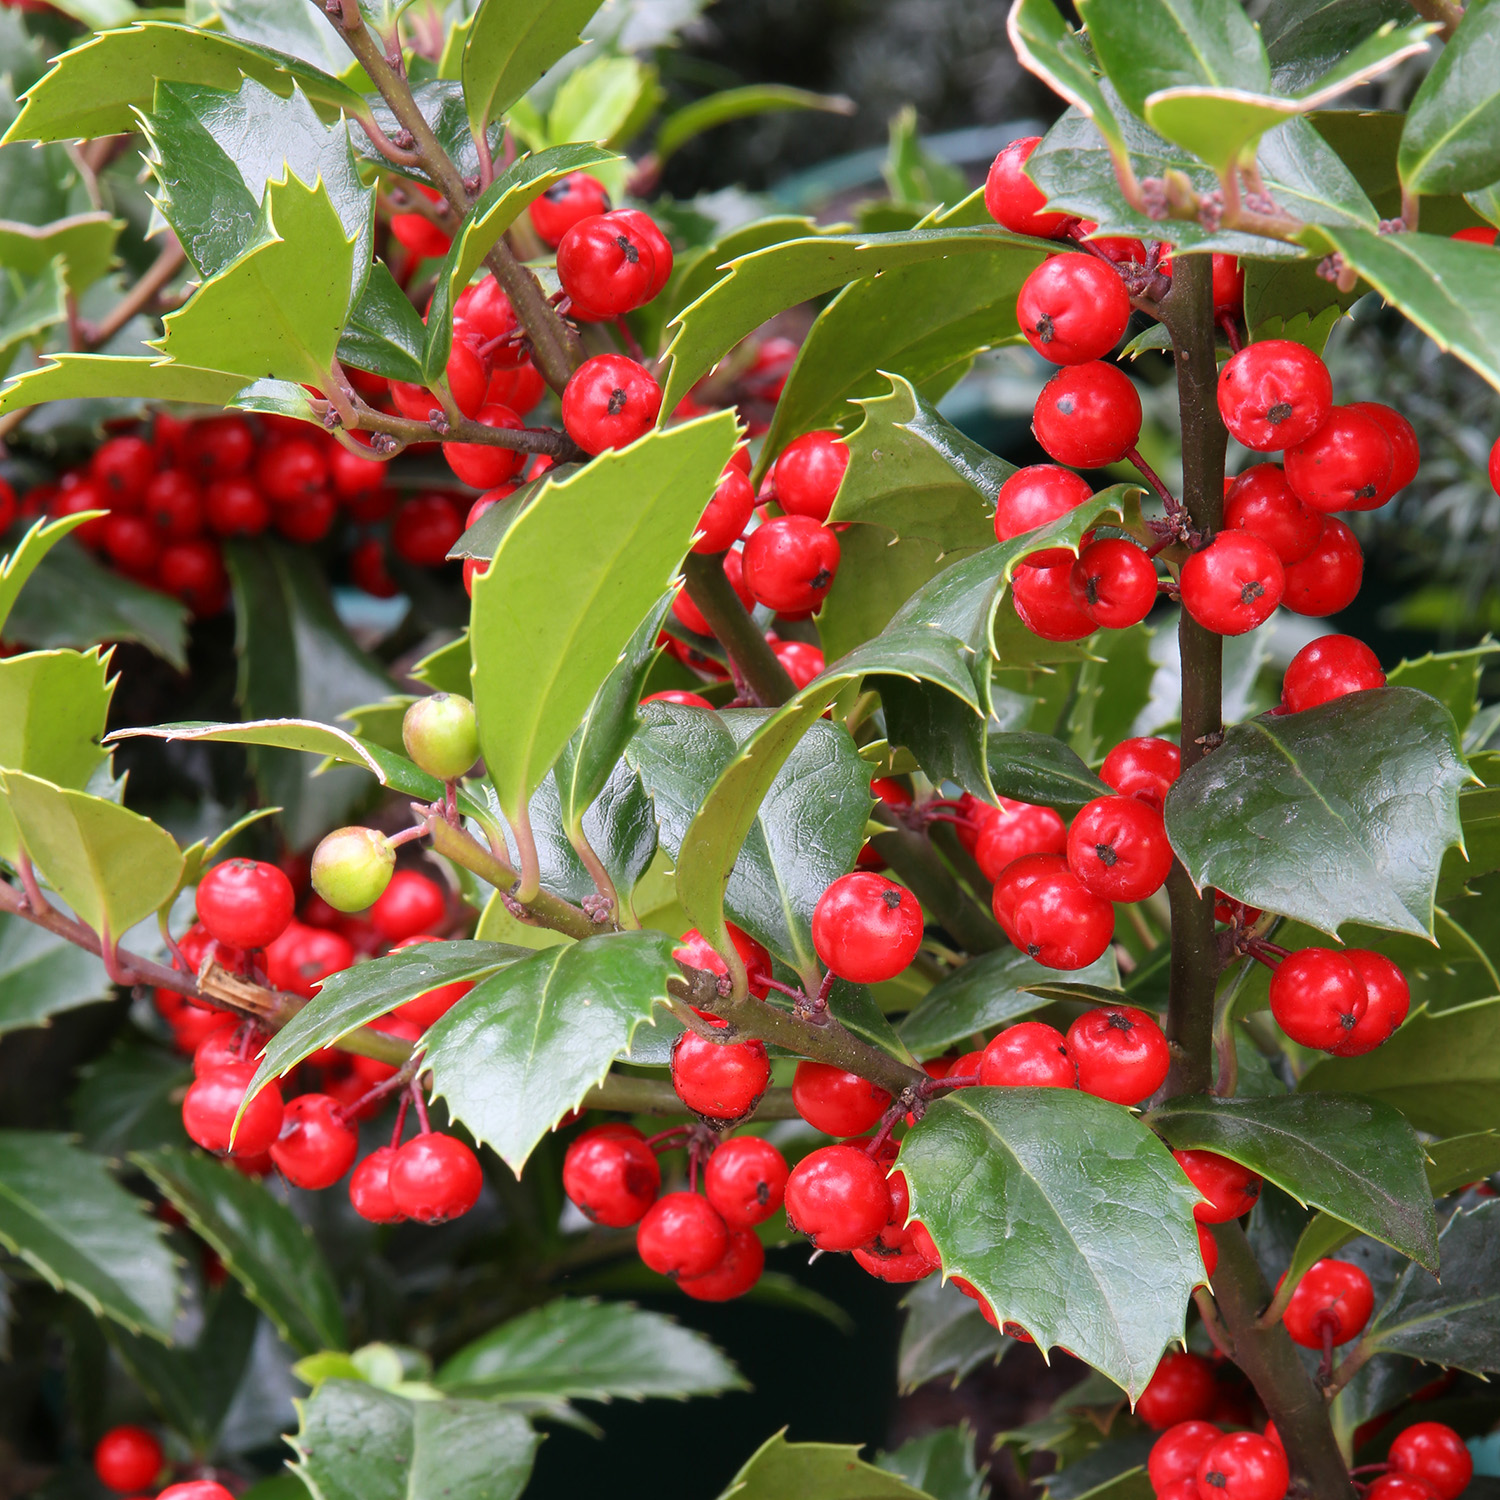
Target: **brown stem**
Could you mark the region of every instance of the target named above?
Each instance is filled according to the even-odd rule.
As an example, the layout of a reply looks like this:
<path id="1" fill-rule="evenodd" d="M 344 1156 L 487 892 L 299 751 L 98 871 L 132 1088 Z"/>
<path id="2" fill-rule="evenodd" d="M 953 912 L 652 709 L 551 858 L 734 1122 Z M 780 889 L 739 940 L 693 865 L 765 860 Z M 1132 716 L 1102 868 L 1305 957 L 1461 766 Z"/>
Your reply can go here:
<path id="1" fill-rule="evenodd" d="M 439 435 L 429 422 L 393 416 L 358 403 L 351 429 L 384 434 L 395 439 L 401 446 L 442 440 L 493 446 L 550 456 L 557 462 L 575 462 L 587 457 L 565 433 L 545 428 L 512 429 L 492 427 L 461 417 L 456 420 L 443 417 L 447 430 Z M 435 395 L 432 409 L 441 411 Z M 313 411 L 321 409 L 315 401 Z"/>
<path id="2" fill-rule="evenodd" d="M 796 687 L 727 579 L 720 556 L 689 553 L 682 567 L 688 594 L 726 651 L 760 706 L 777 707 L 792 696 Z"/>
<path id="3" fill-rule="evenodd" d="M 1408 0 L 1414 10 L 1425 19 L 1437 23 L 1439 27 L 1438 35 L 1445 41 L 1450 40 L 1463 18 L 1464 8 L 1453 0 Z"/>
<path id="4" fill-rule="evenodd" d="M 357 115 L 353 118 L 365 133 L 376 150 L 394 165 L 410 168 L 421 166 L 421 158 L 419 152 L 399 147 L 386 136 L 372 113 L 368 115 Z"/>
<path id="5" fill-rule="evenodd" d="M 80 323 L 81 345 L 88 350 L 96 350 L 107 342 L 135 316 L 146 309 L 170 282 L 185 261 L 185 254 L 175 235 L 171 235 L 153 263 L 103 319 L 96 324 Z"/>

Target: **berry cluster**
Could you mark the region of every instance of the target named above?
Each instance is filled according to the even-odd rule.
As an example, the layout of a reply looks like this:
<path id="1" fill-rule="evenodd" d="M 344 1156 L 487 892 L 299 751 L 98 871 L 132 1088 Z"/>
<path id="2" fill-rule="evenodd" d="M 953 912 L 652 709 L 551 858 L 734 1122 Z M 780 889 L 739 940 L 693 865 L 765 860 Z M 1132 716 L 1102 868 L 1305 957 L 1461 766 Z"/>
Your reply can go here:
<path id="1" fill-rule="evenodd" d="M 153 1488 L 168 1463 L 163 1450 L 155 1435 L 139 1426 L 121 1425 L 106 1431 L 95 1447 L 93 1461 L 96 1476 L 103 1486 L 116 1494 L 125 1495 Z M 157 1493 L 156 1500 L 234 1500 L 232 1491 L 207 1478 L 169 1484 Z"/>

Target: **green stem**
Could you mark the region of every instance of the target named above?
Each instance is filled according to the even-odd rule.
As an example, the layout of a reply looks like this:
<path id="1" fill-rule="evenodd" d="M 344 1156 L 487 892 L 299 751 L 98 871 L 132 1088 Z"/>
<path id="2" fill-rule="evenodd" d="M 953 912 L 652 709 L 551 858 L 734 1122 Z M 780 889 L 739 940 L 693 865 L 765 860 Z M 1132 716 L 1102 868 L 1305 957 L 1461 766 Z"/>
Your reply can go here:
<path id="1" fill-rule="evenodd" d="M 768 707 L 778 706 L 794 695 L 795 685 L 728 581 L 720 556 L 689 553 L 682 567 L 689 597 L 700 611 L 713 634 L 723 646 L 759 704 Z"/>

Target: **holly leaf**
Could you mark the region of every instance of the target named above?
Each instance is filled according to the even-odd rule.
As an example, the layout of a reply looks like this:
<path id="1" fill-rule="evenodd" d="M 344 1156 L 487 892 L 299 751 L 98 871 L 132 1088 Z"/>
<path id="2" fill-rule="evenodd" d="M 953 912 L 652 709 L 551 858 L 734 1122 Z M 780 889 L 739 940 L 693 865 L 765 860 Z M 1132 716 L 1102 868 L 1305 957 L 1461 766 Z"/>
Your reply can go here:
<path id="1" fill-rule="evenodd" d="M 242 375 L 151 357 L 75 354 L 44 355 L 46 363 L 10 378 L 0 390 L 0 415 L 48 402 L 106 397 L 138 397 L 145 400 L 176 401 L 215 406 L 228 405 L 246 382 Z M 65 518 L 80 523 L 85 518 Z"/>
<path id="2" fill-rule="evenodd" d="M 510 965 L 486 979 L 431 1027 L 425 1037 L 434 1097 L 441 1096 L 477 1139 L 492 1146 L 518 1176 L 538 1141 L 606 1075 L 614 1058 L 629 1050 L 635 1031 L 667 997 L 666 981 L 680 971 L 670 953 L 677 940 L 664 933 L 645 931 L 605 935 L 547 950 Z"/>
<path id="3" fill-rule="evenodd" d="M 150 1216 L 146 1202 L 122 1189 L 111 1176 L 103 1159 L 74 1145 L 63 1135 L 34 1130 L 0 1131 L 0 1243 L 36 1270 L 49 1284 L 80 1299 L 94 1314 L 166 1342 L 171 1337 L 178 1294 L 175 1260 L 164 1239 L 164 1227 Z"/>
<path id="4" fill-rule="evenodd" d="M 1021 801 L 1074 810 L 1100 796 L 1108 795 L 1110 789 L 1089 769 L 1074 751 L 1053 736 L 1026 731 L 991 732 L 986 739 L 986 763 L 991 786 L 998 795 Z"/>
<path id="5" fill-rule="evenodd" d="M 940 1277 L 930 1276 L 916 1283 L 900 1303 L 905 1313 L 897 1362 L 898 1388 L 904 1395 L 941 1376 L 948 1376 L 954 1388 L 972 1370 L 988 1362 L 997 1363 L 1013 1342 L 988 1324 L 976 1303 Z"/>
<path id="6" fill-rule="evenodd" d="M 658 1313 L 644 1311 L 627 1303 L 560 1297 L 512 1319 L 463 1347 L 436 1370 L 433 1382 L 448 1394 L 507 1401 L 543 1400 L 679 1398 L 749 1388 L 730 1361 L 705 1337 Z"/>
<path id="7" fill-rule="evenodd" d="M 932 1500 L 900 1478 L 859 1460 L 859 1446 L 788 1442 L 781 1431 L 765 1442 L 740 1470 L 718 1500 L 780 1500 L 793 1495 L 816 1496 L 818 1500 Z"/>
<path id="8" fill-rule="evenodd" d="M 0 558 L 0 631 L 4 630 L 17 598 L 50 549 L 86 520 L 86 516 L 78 515 L 50 521 L 38 520 L 31 525 L 13 550 Z"/>
<path id="9" fill-rule="evenodd" d="M 471 128 L 476 131 L 507 113 L 541 78 L 551 66 L 579 44 L 581 29 L 598 8 L 599 0 L 523 0 L 519 3 L 490 0 L 481 5 L 470 23 L 462 61 L 462 80 Z"/>
<path id="10" fill-rule="evenodd" d="M 304 61 L 333 74 L 355 73 L 364 78 L 350 51 L 324 17 L 297 0 L 214 0 L 214 11 L 228 34 Z M 358 0 L 366 18 L 379 24 L 378 7 L 365 0 Z"/>
<path id="11" fill-rule="evenodd" d="M 660 164 L 693 138 L 726 123 L 774 112 L 793 111 L 815 111 L 844 115 L 853 115 L 857 106 L 845 96 L 820 94 L 786 85 L 758 83 L 714 92 L 674 111 L 662 120 L 654 139 L 654 154 Z"/>
<path id="12" fill-rule="evenodd" d="M 1209 1150 L 1250 1168 L 1304 1205 L 1322 1209 L 1423 1265 L 1437 1266 L 1437 1227 L 1424 1165 L 1425 1154 L 1407 1120 L 1391 1104 L 1348 1095 L 1303 1093 L 1256 1099 L 1216 1099 L 1204 1095 L 1174 1100 L 1148 1115 L 1148 1122 L 1175 1149 Z"/>
<path id="13" fill-rule="evenodd" d="M 898 1475 L 937 1500 L 983 1500 L 986 1485 L 974 1465 L 974 1435 L 966 1423 L 956 1427 L 942 1428 L 908 1440 L 894 1451 L 880 1454 L 876 1460 L 877 1467 Z"/>
<path id="14" fill-rule="evenodd" d="M 1020 63 L 1046 82 L 1096 128 L 1112 150 L 1124 155 L 1125 141 L 1112 100 L 1106 97 L 1092 59 L 1078 36 L 1059 13 L 1052 0 L 1014 0 L 1008 19 L 1007 32 Z"/>
<path id="15" fill-rule="evenodd" d="M 1461 735 L 1467 730 L 1478 708 L 1480 679 L 1493 658 L 1500 653 L 1500 643 L 1487 640 L 1474 647 L 1442 653 L 1429 652 L 1419 658 L 1403 660 L 1394 667 L 1386 677 L 1389 685 L 1415 688 L 1435 698 L 1449 710 Z"/>
<path id="16" fill-rule="evenodd" d="M 346 1332 L 337 1288 L 312 1232 L 259 1182 L 246 1177 L 230 1165 L 187 1150 L 169 1147 L 131 1155 L 131 1159 L 185 1218 L 192 1230 L 211 1246 L 254 1303 L 270 1318 L 284 1338 L 302 1353 L 345 1348 Z"/>
<path id="17" fill-rule="evenodd" d="M 370 268 L 369 275 L 350 314 L 337 348 L 339 362 L 393 379 L 419 384 L 425 382 L 424 351 L 427 331 L 419 312 L 398 285 L 384 261 L 376 261 Z"/>
<path id="18" fill-rule="evenodd" d="M 1398 163 L 1402 183 L 1409 193 L 1431 195 L 1461 193 L 1485 188 L 1500 178 L 1500 95 L 1493 85 L 1500 62 L 1500 5 L 1493 0 L 1471 0 L 1451 38 L 1442 49 L 1411 101 L 1402 133 Z"/>
<path id="19" fill-rule="evenodd" d="M 1390 687 L 1353 695 L 1299 714 L 1259 718 L 1227 730 L 1223 745 L 1183 774 L 1166 798 L 1166 821 L 1172 845 L 1200 890 L 1211 885 L 1248 904 L 1281 913 L 1334 936 L 1345 922 L 1431 935 L 1437 875 L 1444 851 L 1459 840 L 1458 789 L 1468 777 L 1451 717 L 1438 702 L 1410 688 Z"/>
<path id="20" fill-rule="evenodd" d="M 187 1143 L 181 1120 L 181 1093 L 192 1081 L 191 1061 L 171 1050 L 137 1041 L 123 1041 L 80 1069 L 80 1081 L 69 1099 L 70 1121 L 85 1147 L 98 1155 L 122 1157 L 130 1151 Z"/>
<path id="21" fill-rule="evenodd" d="M 1281 91 L 1292 94 L 1312 84 L 1388 22 L 1406 20 L 1413 12 L 1403 0 L 1280 0 L 1273 0 L 1259 19 L 1272 67 L 1273 84 Z"/>
<path id="22" fill-rule="evenodd" d="M 55 262 L 60 261 L 67 290 L 77 297 L 104 275 L 113 262 L 115 246 L 125 222 L 104 211 L 73 214 L 39 226 L 11 220 L 0 220 L 0 263 L 26 277 L 38 277 Z"/>
<path id="23" fill-rule="evenodd" d="M 0 915 L 0 1035 L 13 1030 L 46 1025 L 53 1015 L 111 997 L 112 987 L 98 958 L 61 937 L 13 915 Z"/>
<path id="24" fill-rule="evenodd" d="M 25 280 L 14 274 L 0 276 L 0 369 L 9 369 L 24 343 L 39 343 L 48 331 L 66 320 L 68 294 L 61 261 L 54 261 L 33 278 Z"/>

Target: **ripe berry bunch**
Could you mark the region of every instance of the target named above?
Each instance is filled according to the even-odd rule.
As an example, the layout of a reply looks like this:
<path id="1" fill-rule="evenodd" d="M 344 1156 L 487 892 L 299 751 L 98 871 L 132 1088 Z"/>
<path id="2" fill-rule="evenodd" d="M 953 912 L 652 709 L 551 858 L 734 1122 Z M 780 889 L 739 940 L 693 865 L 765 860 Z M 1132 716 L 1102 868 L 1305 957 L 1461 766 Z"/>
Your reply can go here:
<path id="1" fill-rule="evenodd" d="M 138 1426 L 122 1425 L 107 1430 L 96 1444 L 93 1455 L 93 1467 L 100 1484 L 117 1495 L 152 1490 L 168 1465 L 162 1446 L 153 1433 Z M 199 1479 L 169 1485 L 157 1493 L 156 1500 L 234 1500 L 232 1492 L 214 1481 Z"/>

